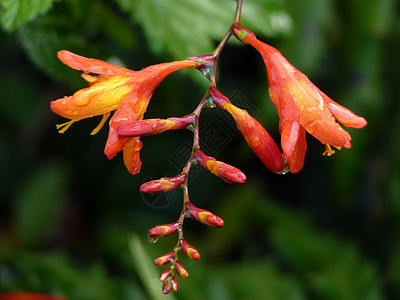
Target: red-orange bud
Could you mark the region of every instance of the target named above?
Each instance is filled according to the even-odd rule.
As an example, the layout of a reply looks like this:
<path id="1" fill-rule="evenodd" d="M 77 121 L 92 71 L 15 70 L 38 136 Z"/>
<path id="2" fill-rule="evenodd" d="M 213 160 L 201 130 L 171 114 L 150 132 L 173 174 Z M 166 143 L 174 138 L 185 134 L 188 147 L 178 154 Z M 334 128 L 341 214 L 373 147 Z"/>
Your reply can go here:
<path id="1" fill-rule="evenodd" d="M 286 167 L 281 152 L 272 138 L 263 126 L 258 121 L 248 114 L 248 112 L 233 105 L 228 98 L 223 95 L 219 90 L 214 87 L 209 89 L 209 94 L 218 107 L 222 108 L 229 112 L 234 119 L 239 130 L 242 134 L 249 146 L 260 159 L 267 168 L 276 173 L 280 172 Z"/>
<path id="2" fill-rule="evenodd" d="M 183 184 L 184 181 L 186 176 L 184 174 L 180 174 L 176 176 L 171 178 L 166 177 L 160 178 L 160 179 L 147 182 L 141 185 L 140 190 L 140 192 L 145 193 L 151 194 L 170 191 L 178 187 Z"/>
<path id="3" fill-rule="evenodd" d="M 206 210 L 197 208 L 197 207 L 190 202 L 186 204 L 186 212 L 191 218 L 196 220 L 204 224 L 214 227 L 220 228 L 224 226 L 224 222 L 221 218 Z"/>
<path id="4" fill-rule="evenodd" d="M 171 251 L 155 259 L 154 262 L 155 265 L 160 266 L 165 265 L 169 263 L 172 263 L 175 257 L 175 252 L 173 251 Z"/>
<path id="5" fill-rule="evenodd" d="M 145 136 L 150 135 L 159 134 L 167 130 L 173 130 L 185 128 L 194 122 L 196 117 L 194 114 L 191 114 L 186 116 L 178 118 L 179 117 L 173 117 L 166 119 L 150 119 L 140 120 L 129 122 L 124 123 L 116 129 L 119 136 L 124 137 L 128 137 Z"/>
<path id="6" fill-rule="evenodd" d="M 200 257 L 200 255 L 197 249 L 192 246 L 188 243 L 187 243 L 185 239 L 181 239 L 180 242 L 180 246 L 183 253 L 189 258 L 194 260 L 198 260 Z"/>
<path id="7" fill-rule="evenodd" d="M 198 163 L 205 168 L 215 175 L 221 178 L 225 181 L 229 183 L 242 183 L 246 181 L 246 176 L 243 172 L 236 168 L 230 165 L 220 161 L 218 161 L 214 158 L 206 155 L 200 150 L 195 150 L 194 155 Z"/>
<path id="8" fill-rule="evenodd" d="M 189 274 L 186 269 L 180 261 L 176 261 L 175 264 L 175 269 L 177 273 L 180 277 L 185 278 L 189 276 Z"/>
<path id="9" fill-rule="evenodd" d="M 172 276 L 170 283 L 171 286 L 174 291 L 177 291 L 178 289 L 178 281 L 176 277 L 174 276 Z"/>
<path id="10" fill-rule="evenodd" d="M 160 281 L 164 282 L 166 280 L 171 276 L 172 272 L 173 271 L 169 268 L 168 268 L 163 272 L 161 273 L 159 277 Z"/>
<path id="11" fill-rule="evenodd" d="M 162 290 L 163 294 L 169 294 L 171 292 L 172 288 L 168 281 L 165 281 L 163 285 Z"/>
<path id="12" fill-rule="evenodd" d="M 157 225 L 157 226 L 149 230 L 149 235 L 151 238 L 155 238 L 162 237 L 170 235 L 174 233 L 179 229 L 180 225 L 179 221 L 174 223 L 161 225 Z"/>

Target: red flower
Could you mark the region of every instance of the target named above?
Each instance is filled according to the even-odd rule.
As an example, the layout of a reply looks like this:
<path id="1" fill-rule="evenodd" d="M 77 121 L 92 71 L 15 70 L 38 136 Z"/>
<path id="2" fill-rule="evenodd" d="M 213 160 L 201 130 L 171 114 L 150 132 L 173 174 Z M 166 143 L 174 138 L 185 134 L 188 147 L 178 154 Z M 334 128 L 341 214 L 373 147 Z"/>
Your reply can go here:
<path id="1" fill-rule="evenodd" d="M 82 75 L 89 83 L 90 87 L 80 90 L 72 96 L 62 98 L 51 102 L 52 111 L 71 120 L 58 126 L 60 134 L 65 132 L 73 123 L 82 119 L 99 115 L 103 115 L 102 121 L 91 133 L 96 134 L 104 124 L 112 110 L 117 109 L 110 121 L 110 128 L 107 143 L 104 151 L 108 158 L 112 159 L 121 149 L 124 153 L 124 161 L 127 168 L 133 175 L 140 171 L 141 163 L 139 155 L 142 144 L 139 137 L 122 137 L 117 134 L 117 128 L 125 123 L 142 119 L 154 90 L 166 76 L 175 71 L 185 68 L 194 68 L 199 64 L 195 61 L 191 60 L 178 61 L 150 66 L 140 71 L 134 71 L 110 64 L 100 60 L 83 57 L 64 50 L 58 53 L 58 58 L 64 63 L 74 69 L 97 74 L 101 76 Z"/>
<path id="2" fill-rule="evenodd" d="M 299 172 L 303 167 L 306 148 L 306 141 L 305 130 L 327 146 L 327 150 L 324 154 L 333 154 L 329 146 L 351 148 L 349 133 L 342 128 L 335 119 L 347 127 L 363 128 L 367 123 L 365 119 L 355 114 L 346 108 L 336 103 L 316 87 L 307 77 L 288 62 L 278 50 L 258 40 L 253 33 L 236 23 L 232 29 L 236 37 L 243 42 L 252 45 L 262 56 L 268 73 L 269 93 L 272 101 L 277 108 L 280 119 L 281 142 L 284 156 L 292 173 Z"/>
<path id="3" fill-rule="evenodd" d="M 240 132 L 241 132 L 249 146 L 260 159 L 267 168 L 276 173 L 280 172 L 286 167 L 280 151 L 272 138 L 263 126 L 246 111 L 233 105 L 228 98 L 223 95 L 215 88 L 210 88 L 209 92 L 212 99 L 219 107 L 224 109 L 229 112 L 234 119 Z"/>

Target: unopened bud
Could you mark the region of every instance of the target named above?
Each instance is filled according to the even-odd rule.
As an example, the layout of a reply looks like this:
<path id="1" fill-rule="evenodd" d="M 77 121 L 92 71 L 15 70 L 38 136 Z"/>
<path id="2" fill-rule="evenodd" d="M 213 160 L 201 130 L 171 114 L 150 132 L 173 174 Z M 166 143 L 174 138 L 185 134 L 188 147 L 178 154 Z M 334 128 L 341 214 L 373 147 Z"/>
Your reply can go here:
<path id="1" fill-rule="evenodd" d="M 243 172 L 236 168 L 230 165 L 220 161 L 218 161 L 214 158 L 206 155 L 200 150 L 195 150 L 194 155 L 198 163 L 205 168 L 215 175 L 221 178 L 225 181 L 229 183 L 242 183 L 246 181 L 246 176 Z"/>
<path id="2" fill-rule="evenodd" d="M 168 130 L 172 130 L 185 128 L 194 122 L 196 117 L 194 114 L 192 114 L 182 117 L 173 117 L 166 119 L 147 119 L 134 121 L 125 123 L 118 127 L 117 130 L 118 135 L 122 137 L 129 137 L 144 136 L 158 134 Z"/>
<path id="3" fill-rule="evenodd" d="M 221 218 L 206 210 L 197 208 L 197 207 L 190 202 L 186 204 L 186 212 L 191 218 L 196 220 L 202 223 L 210 226 L 219 228 L 224 226 L 224 222 Z"/>
<path id="4" fill-rule="evenodd" d="M 175 257 L 175 252 L 173 251 L 171 251 L 155 259 L 154 262 L 155 265 L 160 266 L 165 265 L 169 263 L 172 263 Z"/>
<path id="5" fill-rule="evenodd" d="M 168 281 L 165 281 L 162 287 L 162 290 L 163 294 L 169 294 L 171 292 L 172 288 Z"/>
<path id="6" fill-rule="evenodd" d="M 189 258 L 194 260 L 198 260 L 200 257 L 200 255 L 197 249 L 192 246 L 183 239 L 181 239 L 180 242 L 181 249 L 184 254 Z"/>
<path id="7" fill-rule="evenodd" d="M 175 264 L 175 269 L 177 273 L 180 277 L 185 278 L 189 276 L 189 274 L 186 269 L 180 261 L 176 261 Z"/>
<path id="8" fill-rule="evenodd" d="M 174 276 L 173 275 L 170 281 L 170 284 L 173 290 L 176 291 L 178 290 L 178 281 L 176 277 Z"/>
<path id="9" fill-rule="evenodd" d="M 180 174 L 172 178 L 164 177 L 157 180 L 153 180 L 145 183 L 141 185 L 140 190 L 140 192 L 145 193 L 151 194 L 170 191 L 182 185 L 185 180 L 186 176 L 184 174 Z"/>
<path id="10" fill-rule="evenodd" d="M 263 126 L 246 111 L 233 105 L 228 98 L 221 94 L 219 90 L 214 87 L 209 89 L 209 93 L 214 102 L 220 107 L 229 112 L 234 119 L 237 125 L 237 127 L 242 134 L 249 146 L 260 159 L 267 168 L 276 173 L 282 171 L 286 166 L 281 153 L 275 142 Z"/>
<path id="11" fill-rule="evenodd" d="M 157 226 L 149 230 L 149 236 L 152 238 L 156 238 L 170 235 L 174 233 L 179 229 L 180 225 L 179 221 L 174 223 L 161 225 L 157 225 Z"/>
<path id="12" fill-rule="evenodd" d="M 159 277 L 160 281 L 164 282 L 166 280 L 171 276 L 172 272 L 173 271 L 169 268 L 168 268 L 163 272 L 161 273 Z"/>

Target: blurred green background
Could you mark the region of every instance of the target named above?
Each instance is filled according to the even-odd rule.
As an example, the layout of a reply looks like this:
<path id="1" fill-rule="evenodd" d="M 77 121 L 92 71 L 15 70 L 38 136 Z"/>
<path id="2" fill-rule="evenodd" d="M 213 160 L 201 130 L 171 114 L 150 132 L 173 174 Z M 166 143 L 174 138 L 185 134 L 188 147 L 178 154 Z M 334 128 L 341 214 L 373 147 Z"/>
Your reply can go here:
<path id="1" fill-rule="evenodd" d="M 138 187 L 150 178 L 176 175 L 183 166 L 186 146 L 191 144 L 190 131 L 175 131 L 143 138 L 142 172 L 134 177 L 126 171 L 120 155 L 109 161 L 102 152 L 108 135 L 105 127 L 95 137 L 88 134 L 100 122 L 100 117 L 75 123 L 63 136 L 57 133 L 55 125 L 65 121 L 50 111 L 48 103 L 86 86 L 79 73 L 57 61 L 56 52 L 62 49 L 120 64 L 138 70 L 148 65 L 211 53 L 231 25 L 235 8 L 234 0 L 0 0 L 0 169 L 0 292 L 18 290 L 65 295 L 72 299 L 380 299 L 400 299 L 400 116 L 399 94 L 400 74 L 400 4 L 394 0 L 243 0 L 242 24 L 257 34 L 259 38 L 275 46 L 299 69 L 336 101 L 366 118 L 369 123 L 363 130 L 351 130 L 353 149 L 338 151 L 331 157 L 323 157 L 324 146 L 309 135 L 305 167 L 300 174 L 274 175 L 264 167 L 232 125 L 232 119 L 217 108 L 205 110 L 202 115 L 203 140 L 202 147 L 219 160 L 235 165 L 247 174 L 248 180 L 244 185 L 230 185 L 200 169 L 194 169 L 190 183 L 190 199 L 199 207 L 210 210 L 225 220 L 225 228 L 216 230 L 190 220 L 185 221 L 185 237 L 203 256 L 197 263 L 181 257 L 190 274 L 189 278 L 179 280 L 180 288 L 176 295 L 162 296 L 158 275 L 164 270 L 151 264 L 153 259 L 171 250 L 176 242 L 176 236 L 164 238 L 154 244 L 147 241 L 147 230 L 157 225 L 176 221 L 180 211 L 182 198 L 180 192 L 154 197 L 142 197 Z M 279 141 L 277 111 L 268 98 L 265 68 L 259 54 L 249 47 L 231 39 L 221 56 L 218 86 L 223 93 L 251 112 Z M 167 117 L 187 115 L 195 108 L 205 92 L 208 83 L 197 70 L 185 70 L 170 75 L 156 90 L 145 117 Z"/>

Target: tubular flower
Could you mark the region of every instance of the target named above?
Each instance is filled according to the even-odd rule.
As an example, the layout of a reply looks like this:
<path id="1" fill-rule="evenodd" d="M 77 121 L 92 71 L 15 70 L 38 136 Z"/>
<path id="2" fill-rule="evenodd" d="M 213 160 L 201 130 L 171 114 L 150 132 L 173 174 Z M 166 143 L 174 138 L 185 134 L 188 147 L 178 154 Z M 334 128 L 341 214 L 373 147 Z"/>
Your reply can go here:
<path id="1" fill-rule="evenodd" d="M 249 115 L 247 111 L 239 108 L 233 105 L 228 98 L 223 95 L 217 88 L 210 88 L 209 92 L 212 99 L 220 108 L 224 109 L 230 113 L 234 119 L 240 132 L 241 132 L 249 146 L 260 159 L 267 168 L 276 173 L 280 172 L 286 167 L 280 151 L 272 138 L 263 126 L 255 119 Z"/>
<path id="2" fill-rule="evenodd" d="M 229 183 L 242 183 L 246 181 L 246 176 L 243 172 L 238 169 L 223 162 L 219 161 L 212 157 L 206 155 L 200 150 L 196 150 L 194 153 L 195 158 L 200 165 L 208 170 L 215 175 L 221 178 L 225 181 Z"/>
<path id="3" fill-rule="evenodd" d="M 58 126 L 60 134 L 64 132 L 75 122 L 87 118 L 99 115 L 103 115 L 101 122 L 91 133 L 96 134 L 104 124 L 109 116 L 111 111 L 116 110 L 109 123 L 109 133 L 107 143 L 104 151 L 108 158 L 112 159 L 121 149 L 124 153 L 124 162 L 130 173 L 135 174 L 140 171 L 141 164 L 139 152 L 142 147 L 139 137 L 120 137 L 117 133 L 117 128 L 127 122 L 142 120 L 154 90 L 166 76 L 178 70 L 186 68 L 194 68 L 199 64 L 195 61 L 191 60 L 178 61 L 150 66 L 140 71 L 134 71 L 107 63 L 103 61 L 80 56 L 65 50 L 58 51 L 58 58 L 65 64 L 74 69 L 97 74 L 101 76 L 92 76 L 84 73 L 82 77 L 89 82 L 89 87 L 76 92 L 73 96 L 66 97 L 50 102 L 52 111 L 71 120 Z"/>
<path id="4" fill-rule="evenodd" d="M 140 190 L 140 192 L 145 193 L 151 194 L 170 191 L 178 187 L 184 183 L 186 177 L 184 174 L 180 174 L 176 176 L 171 178 L 163 177 L 160 179 L 147 182 L 141 185 Z"/>
<path id="5" fill-rule="evenodd" d="M 333 154 L 329 146 L 351 148 L 351 136 L 335 120 L 348 127 L 363 128 L 367 123 L 365 119 L 355 114 L 346 108 L 336 103 L 314 85 L 307 77 L 288 62 L 278 50 L 258 40 L 253 33 L 236 23 L 233 28 L 233 32 L 238 39 L 254 47 L 262 56 L 266 66 L 269 85 L 269 93 L 272 101 L 277 108 L 280 119 L 281 142 L 284 156 L 292 173 L 299 172 L 303 167 L 306 148 L 307 148 L 305 130 L 327 146 L 327 150 L 324 154 Z"/>
<path id="6" fill-rule="evenodd" d="M 179 118 L 174 117 L 166 119 L 151 119 L 141 120 L 130 122 L 125 123 L 118 127 L 117 132 L 119 136 L 124 137 L 129 137 L 144 136 L 158 134 L 168 130 L 173 130 L 185 128 L 194 122 L 196 117 L 194 114 L 191 114 L 186 116 Z"/>
<path id="7" fill-rule="evenodd" d="M 196 206 L 189 202 L 187 203 L 186 204 L 186 212 L 190 218 L 194 219 L 204 224 L 214 227 L 220 228 L 224 226 L 224 222 L 221 218 L 206 210 L 197 208 Z"/>

